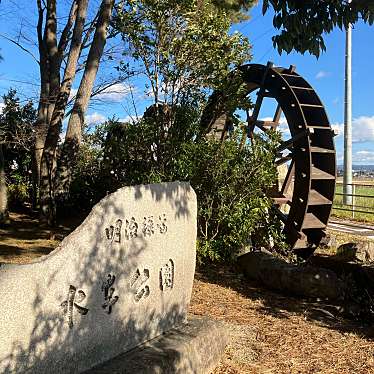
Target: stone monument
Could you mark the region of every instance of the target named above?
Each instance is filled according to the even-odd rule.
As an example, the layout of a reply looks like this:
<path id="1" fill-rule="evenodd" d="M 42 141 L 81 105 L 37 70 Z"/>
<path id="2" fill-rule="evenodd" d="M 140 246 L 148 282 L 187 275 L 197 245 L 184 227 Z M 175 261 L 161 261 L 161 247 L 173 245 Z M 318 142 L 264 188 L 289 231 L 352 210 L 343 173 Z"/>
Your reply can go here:
<path id="1" fill-rule="evenodd" d="M 195 193 L 187 183 L 172 182 L 163 184 L 147 185 L 122 188 L 106 197 L 95 206 L 85 221 L 60 244 L 53 252 L 29 264 L 19 265 L 4 264 L 0 266 L 0 373 L 79 373 L 91 368 L 156 337 L 185 322 L 192 289 L 195 265 L 195 252 L 197 205 Z"/>

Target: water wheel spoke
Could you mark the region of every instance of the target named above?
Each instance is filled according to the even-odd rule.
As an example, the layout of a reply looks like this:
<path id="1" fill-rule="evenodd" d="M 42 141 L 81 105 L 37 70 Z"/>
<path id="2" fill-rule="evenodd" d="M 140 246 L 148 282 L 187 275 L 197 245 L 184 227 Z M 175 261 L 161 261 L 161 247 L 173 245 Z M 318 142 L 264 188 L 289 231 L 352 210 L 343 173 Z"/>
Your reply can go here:
<path id="1" fill-rule="evenodd" d="M 307 135 L 307 131 L 305 130 L 303 131 L 302 131 L 297 134 L 290 139 L 287 140 L 281 143 L 281 144 L 277 149 L 277 153 L 281 152 L 287 149 L 292 149 L 294 145 L 295 142 L 301 139 Z"/>
<path id="2" fill-rule="evenodd" d="M 263 100 L 263 99 L 266 95 L 266 89 L 264 84 L 265 84 L 266 77 L 269 70 L 274 65 L 270 62 L 267 63 L 266 69 L 262 77 L 258 92 L 257 91 L 257 96 L 255 105 L 253 109 L 252 114 L 249 118 L 248 115 L 248 111 L 247 111 L 248 133 L 248 137 L 252 139 L 253 139 L 253 135 L 254 127 L 256 126 L 256 122 L 258 118 Z"/>
<path id="3" fill-rule="evenodd" d="M 279 125 L 280 118 L 283 111 L 282 110 L 281 106 L 278 104 L 275 112 L 273 118 L 273 122 L 278 124 Z"/>
<path id="4" fill-rule="evenodd" d="M 272 199 L 274 203 L 274 205 L 283 205 L 288 204 L 290 203 L 290 199 L 289 197 L 282 195 L 284 196 L 280 196 L 272 197 Z"/>
<path id="5" fill-rule="evenodd" d="M 292 153 L 288 153 L 287 155 L 280 158 L 275 161 L 276 166 L 278 166 L 282 165 L 287 162 L 293 159 L 293 155 Z"/>
<path id="6" fill-rule="evenodd" d="M 285 223 L 287 222 L 288 216 L 280 210 L 280 209 L 277 205 L 273 205 L 273 209 L 275 213 L 282 222 Z"/>
<path id="7" fill-rule="evenodd" d="M 287 171 L 287 173 L 284 181 L 280 191 L 282 195 L 285 195 L 287 192 L 290 186 L 295 173 L 295 163 L 293 159 L 292 159 L 291 163 Z"/>

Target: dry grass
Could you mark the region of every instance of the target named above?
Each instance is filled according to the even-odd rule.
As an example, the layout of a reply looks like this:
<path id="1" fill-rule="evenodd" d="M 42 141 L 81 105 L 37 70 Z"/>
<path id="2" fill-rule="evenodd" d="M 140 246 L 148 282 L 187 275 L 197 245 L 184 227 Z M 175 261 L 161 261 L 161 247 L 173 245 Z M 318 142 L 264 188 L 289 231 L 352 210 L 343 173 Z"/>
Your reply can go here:
<path id="1" fill-rule="evenodd" d="M 255 284 L 247 281 L 230 268 L 212 269 L 208 274 L 197 273 L 190 312 L 197 315 L 207 315 L 225 323 L 231 337 L 231 341 L 219 366 L 213 374 L 234 373 L 290 373 L 329 373 L 333 374 L 374 373 L 374 329 L 347 321 L 336 319 L 324 306 L 298 299 L 284 296 L 262 289 Z"/>

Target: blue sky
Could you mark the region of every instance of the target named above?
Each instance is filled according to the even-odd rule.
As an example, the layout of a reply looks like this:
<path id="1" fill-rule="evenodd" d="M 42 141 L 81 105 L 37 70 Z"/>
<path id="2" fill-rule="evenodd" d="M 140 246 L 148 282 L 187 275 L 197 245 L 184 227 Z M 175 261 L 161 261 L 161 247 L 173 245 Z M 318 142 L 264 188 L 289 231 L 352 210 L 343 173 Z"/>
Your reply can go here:
<path id="1" fill-rule="evenodd" d="M 261 5 L 252 9 L 250 20 L 233 26 L 232 31 L 238 30 L 248 37 L 253 45 L 253 58 L 252 62 L 265 64 L 269 60 L 280 66 L 296 65 L 298 73 L 308 80 L 310 84 L 314 87 L 325 105 L 331 122 L 339 130 L 339 135 L 335 138 L 338 155 L 338 164 L 342 164 L 343 132 L 344 75 L 344 55 L 345 33 L 337 29 L 325 37 L 327 51 L 321 55 L 318 60 L 308 54 L 303 55 L 295 53 L 279 55 L 277 51 L 273 49 L 271 38 L 275 33 L 272 23 L 272 13 L 261 16 Z M 374 59 L 374 26 L 369 26 L 360 22 L 354 26 L 353 35 L 353 53 L 352 62 L 353 74 L 353 163 L 358 164 L 374 164 L 374 71 L 372 66 Z M 38 93 L 38 67 L 31 57 L 4 39 L 0 38 L 1 53 L 4 59 L 0 64 L 0 95 L 6 93 L 10 86 L 17 88 L 22 98 L 32 97 L 36 100 Z M 130 114 L 134 115 L 128 100 L 129 95 L 128 88 L 124 85 L 118 85 L 115 89 L 101 96 L 99 102 L 93 102 L 89 110 L 87 120 L 93 124 L 97 123 L 108 117 L 114 115 L 119 118 L 126 118 Z M 32 26 L 36 21 L 36 9 L 34 1 L 24 0 L 18 2 L 18 10 L 10 9 L 6 0 L 0 4 L 3 12 L 0 16 L 0 34 L 16 36 L 21 22 L 32 37 L 33 30 Z M 145 100 L 144 94 L 137 96 L 137 100 Z M 273 115 L 265 110 L 264 116 Z M 35 47 L 29 46 L 32 50 L 36 51 Z"/>
<path id="2" fill-rule="evenodd" d="M 296 65 L 296 71 L 306 79 L 315 89 L 325 105 L 330 121 L 339 131 L 339 135 L 335 139 L 338 160 L 338 164 L 342 164 L 343 160 L 344 85 L 344 67 L 345 33 L 337 28 L 331 33 L 325 36 L 326 52 L 321 55 L 318 60 L 313 56 L 306 54 L 302 55 L 298 53 L 285 54 L 279 55 L 277 51 L 273 49 L 271 37 L 275 34 L 272 24 L 272 13 L 261 16 L 261 5 L 253 8 L 251 14 L 251 20 L 234 26 L 232 30 L 238 30 L 248 37 L 253 44 L 253 62 L 264 64 L 268 61 L 272 61 L 278 66 Z M 374 26 L 369 26 L 361 22 L 354 26 L 352 34 L 352 89 L 353 105 L 352 109 L 353 123 L 353 163 L 358 164 L 374 164 L 374 73 L 373 69 L 374 53 Z M 264 112 L 267 117 L 273 114 Z"/>

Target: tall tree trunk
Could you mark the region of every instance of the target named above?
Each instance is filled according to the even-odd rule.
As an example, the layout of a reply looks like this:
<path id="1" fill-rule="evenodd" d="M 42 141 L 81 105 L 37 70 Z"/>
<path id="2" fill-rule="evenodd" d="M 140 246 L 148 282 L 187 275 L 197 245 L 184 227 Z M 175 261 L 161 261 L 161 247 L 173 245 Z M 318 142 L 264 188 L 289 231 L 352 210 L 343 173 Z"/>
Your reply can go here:
<path id="1" fill-rule="evenodd" d="M 54 171 L 56 163 L 56 154 L 59 137 L 61 131 L 62 123 L 66 107 L 71 90 L 72 84 L 76 74 L 77 64 L 80 54 L 82 43 L 82 36 L 86 19 L 88 0 L 78 0 L 77 5 L 74 29 L 68 55 L 68 59 L 62 83 L 55 102 L 53 106 L 53 110 L 44 147 L 42 158 L 40 193 L 40 200 L 42 219 L 46 220 L 49 224 L 55 223 L 55 196 Z"/>
<path id="2" fill-rule="evenodd" d="M 3 145 L 4 144 L 0 143 L 0 225 L 2 225 L 8 223 L 9 219 L 8 210 L 7 189 L 5 175 L 5 164 L 3 152 Z"/>
<path id="3" fill-rule="evenodd" d="M 49 69 L 49 93 L 48 120 L 50 121 L 52 117 L 53 112 L 55 103 L 56 103 L 60 88 L 60 71 L 61 65 L 60 52 L 58 48 L 57 39 L 57 19 L 56 0 L 47 0 L 47 11 L 45 39 L 45 44 L 48 55 Z"/>
<path id="4" fill-rule="evenodd" d="M 78 152 L 81 140 L 82 131 L 82 127 L 84 123 L 84 116 L 87 109 L 99 66 L 100 60 L 102 56 L 106 42 L 108 29 L 114 4 L 114 0 L 102 0 L 95 32 L 88 56 L 82 79 L 77 93 L 77 97 L 72 110 L 69 120 L 64 144 L 58 166 L 56 188 L 63 199 L 68 195 L 71 181 L 72 171 L 77 159 Z"/>
<path id="5" fill-rule="evenodd" d="M 35 141 L 33 159 L 33 207 L 35 208 L 37 204 L 37 191 L 40 181 L 40 171 L 41 161 L 45 140 L 48 130 L 49 123 L 48 120 L 49 86 L 49 66 L 47 50 L 45 45 L 46 29 L 43 34 L 43 25 L 44 11 L 40 0 L 37 0 L 38 12 L 37 32 L 39 53 L 39 66 L 41 85 L 37 119 L 35 125 Z"/>
<path id="6" fill-rule="evenodd" d="M 40 184 L 40 178 L 41 162 L 44 146 L 58 93 L 60 88 L 60 72 L 61 64 L 65 50 L 69 40 L 69 36 L 71 28 L 75 21 L 77 8 L 77 0 L 73 0 L 67 22 L 61 34 L 59 42 L 57 46 L 56 0 L 47 0 L 45 28 L 43 32 L 43 26 L 45 7 L 45 0 L 42 5 L 42 0 L 37 0 L 38 15 L 37 32 L 40 63 L 39 64 L 41 84 L 38 112 L 38 117 L 35 126 L 36 134 L 33 162 L 33 206 L 36 207 L 37 199 L 37 189 Z"/>
<path id="7" fill-rule="evenodd" d="M 51 116 L 58 93 L 60 84 L 60 67 L 58 63 L 59 58 L 57 40 L 57 25 L 56 0 L 46 0 L 46 17 L 44 33 L 42 43 L 39 47 L 44 55 L 47 68 L 44 72 L 46 75 L 40 77 L 46 79 L 48 90 L 48 96 L 46 100 L 45 112 L 41 113 L 43 120 L 40 124 L 40 130 L 47 130 L 43 146 L 39 174 L 40 172 L 39 187 L 40 197 L 41 219 L 47 219 L 49 224 L 54 224 L 46 217 L 54 216 L 53 210 L 49 211 L 49 205 L 44 202 L 52 202 L 53 200 L 48 187 L 52 182 L 52 170 L 54 162 L 55 152 L 51 155 L 50 146 L 46 151 L 46 147 L 48 136 Z M 39 14 L 41 10 L 40 0 L 38 0 Z M 42 135 L 38 141 L 42 144 Z"/>

